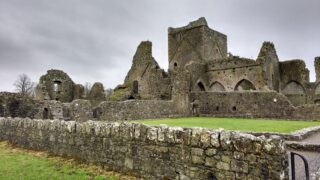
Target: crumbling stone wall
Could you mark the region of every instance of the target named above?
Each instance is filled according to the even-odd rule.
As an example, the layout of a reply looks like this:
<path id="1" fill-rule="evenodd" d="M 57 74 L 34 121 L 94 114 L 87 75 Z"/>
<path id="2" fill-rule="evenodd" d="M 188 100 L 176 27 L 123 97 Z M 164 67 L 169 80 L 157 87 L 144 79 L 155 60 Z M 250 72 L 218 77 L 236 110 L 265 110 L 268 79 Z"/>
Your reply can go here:
<path id="1" fill-rule="evenodd" d="M 296 107 L 294 112 L 293 113 L 292 118 L 295 119 L 315 120 L 319 120 L 320 118 L 320 105 L 318 104 L 307 104 L 303 105 Z"/>
<path id="2" fill-rule="evenodd" d="M 316 82 L 319 82 L 320 80 L 320 57 L 315 57 L 314 65 L 315 67 L 316 78 Z"/>
<path id="3" fill-rule="evenodd" d="M 36 98 L 39 100 L 55 100 L 63 102 L 70 102 L 74 99 L 74 94 L 73 89 L 74 91 L 75 84 L 72 80 L 67 74 L 60 70 L 56 70 L 52 69 L 53 70 L 48 70 L 46 75 L 41 76 L 38 86 L 37 85 Z"/>
<path id="4" fill-rule="evenodd" d="M 87 99 L 89 99 L 92 103 L 92 104 L 96 105 L 100 103 L 101 102 L 106 100 L 106 97 L 104 87 L 102 83 L 96 82 L 92 87 L 90 91 Z"/>
<path id="5" fill-rule="evenodd" d="M 285 96 L 275 92 L 211 92 L 193 92 L 190 96 L 192 102 L 197 100 L 198 104 L 198 109 L 192 111 L 199 113 L 194 115 L 208 116 L 229 117 L 252 117 L 275 118 L 285 118 L 290 117 L 295 109 L 294 108 Z"/>
<path id="6" fill-rule="evenodd" d="M 283 141 L 278 138 L 266 139 L 264 136 L 258 137 L 251 135 L 228 131 L 217 131 L 213 130 L 196 128 L 192 129 L 187 128 L 159 126 L 146 126 L 141 124 L 89 122 L 84 123 L 59 121 L 48 121 L 24 119 L 16 119 L 0 118 L 0 139 L 7 140 L 12 143 L 23 147 L 38 150 L 43 150 L 54 154 L 71 156 L 85 161 L 99 164 L 108 169 L 130 174 L 146 179 L 271 179 L 275 180 L 288 179 L 288 165 L 286 151 Z"/>
<path id="7" fill-rule="evenodd" d="M 84 86 L 80 84 L 76 84 L 74 87 L 73 92 L 73 99 L 82 99 L 86 98 L 84 96 Z"/>
<path id="8" fill-rule="evenodd" d="M 65 103 L 63 104 L 65 113 L 64 114 L 64 118 L 70 120 L 76 121 L 79 122 L 83 122 L 93 118 L 93 110 L 91 102 L 89 100 L 85 100 L 79 99 L 74 101 L 70 103 Z"/>
<path id="9" fill-rule="evenodd" d="M 280 84 L 280 76 L 279 59 L 277 55 L 276 50 L 273 43 L 269 42 L 264 42 L 258 56 L 257 61 L 261 66 L 262 68 L 262 74 L 264 78 L 264 82 L 267 87 L 271 90 L 275 90 L 275 91 L 279 92 Z"/>
<path id="10" fill-rule="evenodd" d="M 280 62 L 281 84 L 281 90 L 280 92 L 287 96 L 292 103 L 297 106 L 298 105 L 302 105 L 307 103 L 307 98 L 305 86 L 309 81 L 309 71 L 306 67 L 304 61 L 300 60 L 290 60 L 292 61 L 288 61 Z"/>
<path id="11" fill-rule="evenodd" d="M 0 92 L 0 117 L 29 117 L 33 118 L 35 116 L 36 112 L 36 102 L 31 99 L 31 98 L 23 96 L 22 95 L 18 93 Z"/>
<path id="12" fill-rule="evenodd" d="M 34 118 L 39 119 L 47 119 L 45 120 L 52 119 L 57 119 L 62 120 L 66 117 L 63 116 L 63 104 L 59 101 L 51 100 L 47 100 L 49 101 L 37 101 L 36 112 L 37 112 L 34 117 Z"/>
<path id="13" fill-rule="evenodd" d="M 124 121 L 129 120 L 148 119 L 165 118 L 178 116 L 180 114 L 176 113 L 174 105 L 172 101 L 156 100 L 150 100 L 146 101 L 142 100 L 130 100 L 128 101 L 117 102 L 107 101 L 103 102 L 98 106 L 94 110 L 94 117 L 102 121 Z"/>
<path id="14" fill-rule="evenodd" d="M 293 81 L 298 82 L 302 84 L 306 82 L 309 82 L 309 71 L 306 67 L 305 62 L 302 60 L 289 60 L 291 61 L 286 61 L 280 62 L 281 83 L 281 89 L 284 89 L 287 84 L 291 81 Z"/>
<path id="15" fill-rule="evenodd" d="M 171 85 L 170 87 L 171 80 L 168 74 L 164 70 L 160 68 L 158 64 L 152 56 L 152 42 L 146 41 L 141 43 L 138 47 L 133 59 L 133 64 L 126 77 L 123 85 L 118 86 L 114 91 L 113 95 L 110 98 L 110 100 L 125 100 L 129 99 L 152 100 L 166 100 L 171 99 Z"/>
<path id="16" fill-rule="evenodd" d="M 211 92 L 220 91 L 266 91 L 262 69 L 259 63 L 253 60 L 232 56 L 233 57 L 226 58 L 214 63 L 210 63 L 208 69 L 207 75 L 209 80 L 206 84 L 207 91 Z M 216 88 L 218 84 L 221 88 Z"/>

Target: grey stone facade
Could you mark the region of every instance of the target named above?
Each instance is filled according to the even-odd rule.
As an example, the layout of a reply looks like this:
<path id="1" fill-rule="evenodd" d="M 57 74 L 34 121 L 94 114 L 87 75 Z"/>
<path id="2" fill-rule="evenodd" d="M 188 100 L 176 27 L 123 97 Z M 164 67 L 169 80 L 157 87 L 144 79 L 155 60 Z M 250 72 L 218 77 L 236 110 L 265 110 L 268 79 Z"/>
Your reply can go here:
<path id="1" fill-rule="evenodd" d="M 186 128 L 159 126 L 146 126 L 141 124 L 121 123 L 112 123 L 94 122 L 90 121 L 83 123 L 71 121 L 70 122 L 54 120 L 46 121 L 40 120 L 22 119 L 0 118 L 0 139 L 7 140 L 12 143 L 23 147 L 38 150 L 44 150 L 57 155 L 65 155 L 81 159 L 85 161 L 102 165 L 107 169 L 129 174 L 146 179 L 251 179 L 270 179 L 275 180 L 288 179 L 288 164 L 284 142 L 280 139 L 275 137 L 268 139 L 262 136 L 256 137 L 252 135 L 222 130 L 218 131 L 197 128 L 191 129 Z"/>

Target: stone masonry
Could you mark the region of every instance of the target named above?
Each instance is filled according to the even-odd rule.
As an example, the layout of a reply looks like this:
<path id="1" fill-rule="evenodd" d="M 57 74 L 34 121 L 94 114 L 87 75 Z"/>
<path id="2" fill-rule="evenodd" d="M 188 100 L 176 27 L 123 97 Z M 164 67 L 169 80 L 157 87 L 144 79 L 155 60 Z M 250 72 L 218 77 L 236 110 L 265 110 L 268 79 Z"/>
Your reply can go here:
<path id="1" fill-rule="evenodd" d="M 235 132 L 220 130 L 213 130 L 197 128 L 191 129 L 187 128 L 160 126 L 146 126 L 141 124 L 127 123 L 109 123 L 88 121 L 84 123 L 53 120 L 45 121 L 41 120 L 0 118 L 0 139 L 7 140 L 12 143 L 23 147 L 38 150 L 44 150 L 57 155 L 65 155 L 81 159 L 85 161 L 102 165 L 107 169 L 137 176 L 146 179 L 247 179 L 251 180 L 260 179 L 270 179 L 275 180 L 288 179 L 288 163 L 284 143 L 281 139 L 274 137 L 267 139 L 264 136 L 256 137 L 252 135 Z"/>

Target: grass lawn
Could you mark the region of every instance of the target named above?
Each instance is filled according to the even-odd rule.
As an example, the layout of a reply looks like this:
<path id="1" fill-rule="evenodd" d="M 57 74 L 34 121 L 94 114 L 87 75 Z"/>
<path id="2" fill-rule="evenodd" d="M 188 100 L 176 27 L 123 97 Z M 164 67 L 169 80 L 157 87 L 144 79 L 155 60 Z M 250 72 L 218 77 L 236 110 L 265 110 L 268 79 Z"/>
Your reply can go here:
<path id="1" fill-rule="evenodd" d="M 301 129 L 308 127 L 315 126 L 320 126 L 320 121 L 305 121 L 283 120 L 277 120 L 255 119 L 233 118 L 223 118 L 201 117 L 192 117 L 188 118 L 178 118 L 166 119 L 152 120 L 148 120 L 134 121 L 137 122 L 142 123 L 150 125 L 156 125 L 165 124 L 169 126 L 193 127 L 198 127 L 211 128 L 215 129 L 222 128 L 229 130 L 249 131 L 256 132 L 272 132 L 289 133 Z"/>
<path id="2" fill-rule="evenodd" d="M 75 160 L 58 157 L 49 157 L 46 153 L 40 152 L 30 151 L 12 147 L 6 142 L 0 141 L 0 179 L 6 180 L 15 179 L 26 179 L 30 180 L 45 179 L 56 179 L 71 180 L 75 179 L 79 180 L 94 179 L 104 179 L 111 180 L 118 179 L 119 176 L 111 174 L 111 172 L 107 172 L 96 166 L 78 163 L 77 164 Z M 109 175 L 106 173 L 110 173 Z"/>

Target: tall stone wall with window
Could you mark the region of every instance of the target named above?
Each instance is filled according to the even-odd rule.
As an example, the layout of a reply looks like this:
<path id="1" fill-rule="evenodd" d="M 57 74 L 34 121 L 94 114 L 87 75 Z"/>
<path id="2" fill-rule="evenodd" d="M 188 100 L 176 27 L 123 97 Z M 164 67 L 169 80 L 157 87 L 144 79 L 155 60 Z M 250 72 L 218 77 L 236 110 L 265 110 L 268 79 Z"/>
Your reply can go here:
<path id="1" fill-rule="evenodd" d="M 103 166 L 107 169 L 125 173 L 146 179 L 217 179 L 221 180 L 230 179 L 270 179 L 275 180 L 288 179 L 288 165 L 286 151 L 283 141 L 276 137 L 269 139 L 241 133 L 221 130 L 217 131 L 207 129 L 193 128 L 195 129 L 160 126 L 146 126 L 141 124 L 121 123 L 86 122 L 82 123 L 71 121 L 67 122 L 63 121 L 53 120 L 44 121 L 40 120 L 22 119 L 0 118 L 0 139 L 5 140 L 22 147 L 37 150 L 47 151 L 53 154 L 75 157 L 90 163 L 96 163 Z"/>

